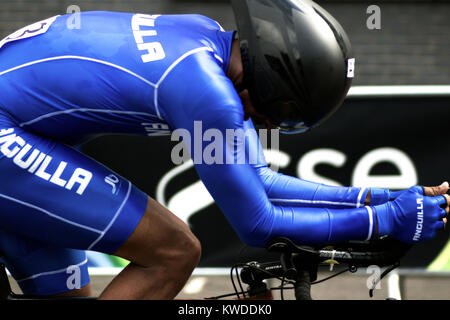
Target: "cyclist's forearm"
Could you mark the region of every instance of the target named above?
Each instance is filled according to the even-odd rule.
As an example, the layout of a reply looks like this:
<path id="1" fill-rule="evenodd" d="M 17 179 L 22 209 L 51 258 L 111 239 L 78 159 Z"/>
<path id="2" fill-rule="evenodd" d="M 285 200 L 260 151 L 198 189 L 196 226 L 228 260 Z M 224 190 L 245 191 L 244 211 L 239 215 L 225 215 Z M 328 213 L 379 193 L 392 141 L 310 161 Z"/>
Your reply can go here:
<path id="1" fill-rule="evenodd" d="M 371 238 L 375 235 L 376 225 L 376 218 L 372 209 L 368 207 L 349 209 L 308 208 L 300 207 L 281 207 L 273 206 L 272 214 L 267 215 L 251 230 L 243 235 L 241 232 L 241 239 L 249 245 L 260 246 L 266 246 L 270 240 L 279 237 L 286 237 L 299 244 L 327 244 L 351 240 L 366 240 Z"/>
<path id="2" fill-rule="evenodd" d="M 373 235 L 375 228 L 375 221 L 374 214 L 369 207 L 342 209 L 278 206 L 270 202 L 257 174 L 248 165 L 224 165 L 218 166 L 196 165 L 197 171 L 203 182 L 230 223 L 243 242 L 249 245 L 259 247 L 265 247 L 272 238 L 279 237 L 287 237 L 298 243 L 309 244 L 322 244 L 350 240 L 364 240 Z"/>
<path id="3" fill-rule="evenodd" d="M 281 206 L 310 207 L 337 208 L 358 208 L 363 206 L 368 198 L 369 189 L 367 188 L 329 186 L 322 184 L 304 180 L 274 172 L 267 167 L 261 167 L 257 169 L 258 174 L 265 188 L 267 194 L 270 200 L 273 204 Z"/>

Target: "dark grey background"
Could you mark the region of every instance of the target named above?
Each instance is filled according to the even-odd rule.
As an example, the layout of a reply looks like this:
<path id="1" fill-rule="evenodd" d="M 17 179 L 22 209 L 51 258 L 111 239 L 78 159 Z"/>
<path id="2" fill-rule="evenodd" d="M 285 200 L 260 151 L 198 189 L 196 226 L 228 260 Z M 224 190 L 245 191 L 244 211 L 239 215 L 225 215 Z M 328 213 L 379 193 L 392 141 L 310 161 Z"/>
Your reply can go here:
<path id="1" fill-rule="evenodd" d="M 357 59 L 357 74 L 354 85 L 426 84 L 450 84 L 450 1 L 385 1 L 368 1 L 354 0 L 348 1 L 317 0 L 322 5 L 339 20 L 350 36 Z M 150 13 L 200 13 L 219 21 L 227 29 L 235 29 L 235 24 L 231 8 L 227 0 L 201 1 L 173 0 L 67 0 L 58 1 L 51 0 L 0 0 L 0 38 L 30 23 L 58 14 L 65 14 L 69 5 L 78 5 L 82 11 L 97 10 L 105 10 Z M 370 4 L 377 4 L 381 10 L 381 30 L 369 30 L 366 26 L 366 21 L 369 16 L 366 11 Z"/>

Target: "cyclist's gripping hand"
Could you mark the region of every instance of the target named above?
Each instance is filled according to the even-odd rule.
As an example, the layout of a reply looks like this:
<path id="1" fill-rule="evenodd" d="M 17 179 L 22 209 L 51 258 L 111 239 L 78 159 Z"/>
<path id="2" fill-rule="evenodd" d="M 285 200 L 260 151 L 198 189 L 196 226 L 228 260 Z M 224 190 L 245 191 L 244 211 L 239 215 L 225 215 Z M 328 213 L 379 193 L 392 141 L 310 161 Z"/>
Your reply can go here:
<path id="1" fill-rule="evenodd" d="M 435 236 L 436 232 L 444 227 L 444 220 L 449 210 L 448 206 L 450 201 L 449 195 L 429 196 L 424 196 L 424 187 L 416 186 L 402 192 L 395 200 L 374 207 L 377 216 L 378 230 L 378 235 L 388 235 L 403 242 L 410 243 L 422 242 L 431 239 Z"/>
<path id="2" fill-rule="evenodd" d="M 386 203 L 386 202 L 395 200 L 398 197 L 409 190 L 409 189 L 397 191 L 393 191 L 388 189 L 372 188 L 370 190 L 370 205 L 378 205 Z M 448 192 L 449 188 L 449 182 L 443 182 L 440 186 L 427 187 L 423 187 L 425 196 L 435 196 L 442 195 Z"/>

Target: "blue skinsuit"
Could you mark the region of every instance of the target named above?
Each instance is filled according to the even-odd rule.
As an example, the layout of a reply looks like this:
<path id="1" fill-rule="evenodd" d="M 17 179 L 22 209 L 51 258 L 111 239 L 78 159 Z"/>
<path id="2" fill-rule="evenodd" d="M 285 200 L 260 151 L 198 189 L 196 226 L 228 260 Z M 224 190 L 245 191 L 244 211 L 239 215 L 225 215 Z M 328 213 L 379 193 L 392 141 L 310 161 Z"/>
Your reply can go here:
<path id="1" fill-rule="evenodd" d="M 57 294 L 89 283 L 85 249 L 112 254 L 123 244 L 136 227 L 146 208 L 147 196 L 128 181 L 100 164 L 75 150 L 72 146 L 104 134 L 161 135 L 182 129 L 191 135 L 183 140 L 192 145 L 199 121 L 204 132 L 211 128 L 224 135 L 227 129 L 254 129 L 251 121 L 244 121 L 242 104 L 232 83 L 226 75 L 234 32 L 227 32 L 216 22 L 201 15 L 151 15 L 105 12 L 83 12 L 80 18 L 80 28 L 70 28 L 70 15 L 49 19 L 14 33 L 0 43 L 0 250 L 4 255 L 7 266 L 26 294 Z M 373 214 L 363 204 L 368 190 L 363 188 L 344 188 L 325 186 L 276 173 L 266 165 L 258 139 L 251 139 L 249 144 L 257 148 L 245 148 L 244 138 L 234 137 L 232 146 L 223 141 L 224 159 L 234 159 L 253 150 L 259 154 L 257 162 L 236 163 L 224 161 L 196 163 L 196 169 L 202 181 L 242 240 L 251 246 L 264 246 L 273 237 L 286 236 L 300 243 L 324 243 L 352 239 L 366 239 L 374 233 Z M 203 140 L 200 152 L 211 143 Z"/>

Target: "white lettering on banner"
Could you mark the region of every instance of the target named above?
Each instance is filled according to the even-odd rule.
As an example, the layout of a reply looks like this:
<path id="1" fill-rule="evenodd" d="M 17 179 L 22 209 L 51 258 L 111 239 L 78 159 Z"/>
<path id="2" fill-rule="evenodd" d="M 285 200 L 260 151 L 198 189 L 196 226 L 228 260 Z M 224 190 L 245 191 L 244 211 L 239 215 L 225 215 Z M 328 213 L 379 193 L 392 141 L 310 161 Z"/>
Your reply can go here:
<path id="1" fill-rule="evenodd" d="M 316 173 L 314 169 L 318 164 L 326 164 L 331 165 L 335 167 L 342 167 L 345 163 L 347 158 L 345 154 L 338 150 L 332 149 L 317 149 L 306 153 L 298 163 L 297 168 L 297 175 L 303 179 L 334 186 L 342 186 L 339 182 L 324 177 Z"/>
<path id="2" fill-rule="evenodd" d="M 375 188 L 405 189 L 417 184 L 418 180 L 417 172 L 412 160 L 407 154 L 400 150 L 395 148 L 385 147 L 387 148 L 378 148 L 369 152 L 358 161 L 353 172 L 352 181 L 352 185 L 359 187 L 369 186 Z M 370 172 L 375 165 L 382 162 L 387 162 L 393 164 L 399 171 L 400 175 L 370 175 Z"/>
<path id="3" fill-rule="evenodd" d="M 147 53 L 141 56 L 143 62 L 146 63 L 161 60 L 165 58 L 165 53 L 161 43 L 157 42 L 144 42 L 144 37 L 152 37 L 157 36 L 157 31 L 152 29 L 141 29 L 141 27 L 146 27 L 155 28 L 155 20 L 161 15 L 135 14 L 132 18 L 132 26 L 133 34 L 139 51 L 147 51 Z"/>
<path id="4" fill-rule="evenodd" d="M 417 184 L 418 180 L 417 172 L 410 157 L 400 150 L 393 148 L 378 148 L 367 153 L 358 161 L 353 172 L 351 185 L 358 187 L 390 188 L 395 189 L 405 189 Z M 345 164 L 347 156 L 339 150 L 331 149 L 317 149 L 309 152 L 304 155 L 299 162 L 297 168 L 297 173 L 300 178 L 329 185 L 340 186 L 343 184 L 322 176 L 315 171 L 315 167 L 320 164 L 327 164 L 337 167 L 341 167 Z M 375 165 L 382 162 L 388 162 L 395 166 L 399 171 L 400 175 L 370 175 L 370 172 Z"/>
<path id="5" fill-rule="evenodd" d="M 75 185 L 79 185 L 76 191 L 77 194 L 82 195 L 92 179 L 92 173 L 81 168 L 76 168 L 68 181 L 61 178 L 66 169 L 68 163 L 64 161 L 60 161 L 55 172 L 46 171 L 53 159 L 52 157 L 42 152 L 38 149 L 33 147 L 25 141 L 22 137 L 18 136 L 14 133 L 14 129 L 5 129 L 0 131 L 0 153 L 1 153 L 8 158 L 13 158 L 13 163 L 24 170 L 28 169 L 29 172 L 44 180 L 64 188 L 71 190 Z M 24 158 L 28 155 L 27 159 Z"/>

